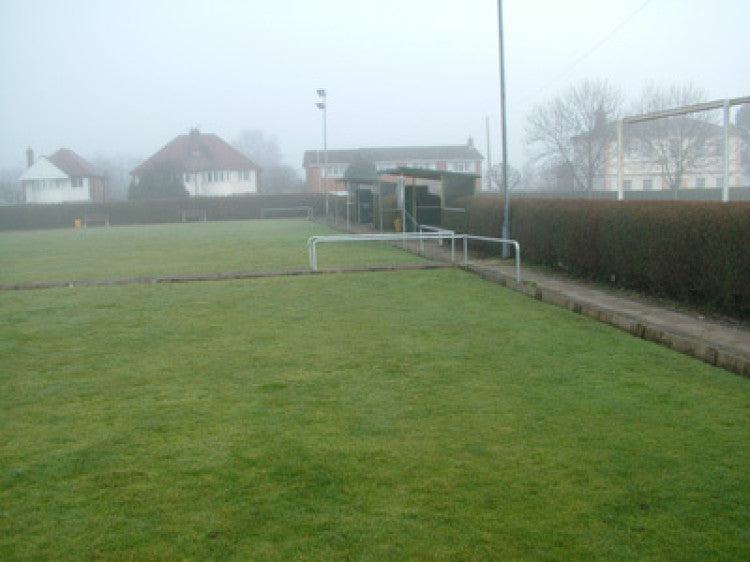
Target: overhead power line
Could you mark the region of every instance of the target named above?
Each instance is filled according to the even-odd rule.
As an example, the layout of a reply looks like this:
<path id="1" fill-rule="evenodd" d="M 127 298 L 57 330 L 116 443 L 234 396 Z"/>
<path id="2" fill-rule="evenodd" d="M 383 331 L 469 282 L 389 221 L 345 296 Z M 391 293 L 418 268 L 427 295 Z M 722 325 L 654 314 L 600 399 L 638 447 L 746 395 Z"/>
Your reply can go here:
<path id="1" fill-rule="evenodd" d="M 539 91 L 537 98 L 544 94 L 555 84 L 570 73 L 573 69 L 601 47 L 615 35 L 654 0 L 646 0 L 641 4 L 631 13 L 616 25 L 613 29 L 608 32 L 591 47 L 576 59 Z"/>

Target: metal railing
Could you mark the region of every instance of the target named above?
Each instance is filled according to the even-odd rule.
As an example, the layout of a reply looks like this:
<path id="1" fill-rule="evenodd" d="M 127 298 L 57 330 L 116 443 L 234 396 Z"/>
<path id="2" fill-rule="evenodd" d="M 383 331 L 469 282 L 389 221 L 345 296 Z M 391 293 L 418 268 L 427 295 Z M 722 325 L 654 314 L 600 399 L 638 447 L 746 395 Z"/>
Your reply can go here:
<path id="1" fill-rule="evenodd" d="M 455 245 L 456 235 L 455 231 L 429 225 L 419 225 L 418 229 L 420 233 L 425 231 L 432 232 L 444 235 L 445 238 L 451 238 L 451 263 L 455 262 Z M 420 238 L 420 253 L 424 253 L 424 240 Z M 438 240 L 438 244 L 442 245 L 443 240 L 442 238 Z"/>
<path id="2" fill-rule="evenodd" d="M 463 262 L 464 266 L 468 267 L 468 240 L 473 240 L 513 245 L 515 249 L 515 262 L 516 282 L 521 283 L 520 256 L 520 244 L 515 240 L 460 234 L 445 230 L 435 232 L 426 232 L 386 234 L 368 234 L 346 235 L 314 236 L 308 239 L 308 254 L 310 268 L 314 271 L 318 271 L 317 254 L 317 244 L 324 243 L 363 242 L 368 241 L 397 242 L 405 242 L 413 240 L 420 242 L 421 248 L 424 240 L 444 240 L 450 237 L 452 245 L 451 263 L 455 263 L 455 254 L 453 250 L 456 239 L 463 239 L 464 258 Z"/>
<path id="3" fill-rule="evenodd" d="M 473 240 L 505 244 L 513 245 L 515 249 L 515 259 L 516 281 L 521 284 L 520 259 L 520 245 L 517 241 L 510 239 L 496 238 L 479 236 L 462 234 L 457 236 L 463 238 L 464 248 L 464 265 L 468 267 L 468 240 Z"/>

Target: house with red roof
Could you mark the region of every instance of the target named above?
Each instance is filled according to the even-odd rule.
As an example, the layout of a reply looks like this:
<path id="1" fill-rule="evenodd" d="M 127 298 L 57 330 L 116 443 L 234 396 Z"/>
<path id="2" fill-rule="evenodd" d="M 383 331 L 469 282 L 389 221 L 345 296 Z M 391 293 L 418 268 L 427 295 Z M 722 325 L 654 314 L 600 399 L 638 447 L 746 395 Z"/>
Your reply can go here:
<path id="1" fill-rule="evenodd" d="M 180 179 L 189 195 L 196 197 L 210 197 L 240 195 L 258 193 L 260 168 L 249 159 L 218 136 L 214 134 L 201 133 L 198 129 L 191 129 L 189 133 L 178 136 L 130 172 L 136 185 L 144 175 L 151 171 L 158 171 Z"/>
<path id="2" fill-rule="evenodd" d="M 32 149 L 27 149 L 27 156 L 28 169 L 19 178 L 23 192 L 25 202 L 30 203 L 100 202 L 107 200 L 109 185 L 107 176 L 101 171 L 70 149 L 61 149 L 50 156 L 43 156 L 35 161 Z"/>

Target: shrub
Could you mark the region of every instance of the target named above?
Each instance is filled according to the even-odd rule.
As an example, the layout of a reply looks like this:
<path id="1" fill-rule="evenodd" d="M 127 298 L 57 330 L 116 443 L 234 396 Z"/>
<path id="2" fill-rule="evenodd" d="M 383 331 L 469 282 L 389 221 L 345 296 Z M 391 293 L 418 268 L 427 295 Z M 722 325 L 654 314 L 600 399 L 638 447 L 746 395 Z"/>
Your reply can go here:
<path id="1" fill-rule="evenodd" d="M 523 259 L 589 279 L 608 282 L 656 296 L 662 296 L 692 305 L 710 308 L 741 319 L 750 318 L 750 203 L 628 202 L 573 200 L 524 199 L 513 201 L 511 207 L 511 237 L 519 241 Z M 502 225 L 502 199 L 490 197 L 471 197 L 460 202 L 467 208 L 467 233 L 499 238 Z"/>
<path id="2" fill-rule="evenodd" d="M 262 208 L 269 208 L 308 206 L 313 207 L 316 217 L 324 213 L 324 200 L 321 194 L 282 194 L 264 195 L 206 198 L 186 198 L 151 200 L 122 201 L 107 203 L 71 203 L 43 205 L 20 205 L 0 207 L 0 230 L 17 230 L 73 227 L 75 219 L 81 219 L 87 214 L 105 214 L 109 216 L 111 226 L 120 225 L 165 223 L 181 221 L 182 210 L 205 210 L 207 219 L 212 221 L 254 219 L 260 218 Z"/>

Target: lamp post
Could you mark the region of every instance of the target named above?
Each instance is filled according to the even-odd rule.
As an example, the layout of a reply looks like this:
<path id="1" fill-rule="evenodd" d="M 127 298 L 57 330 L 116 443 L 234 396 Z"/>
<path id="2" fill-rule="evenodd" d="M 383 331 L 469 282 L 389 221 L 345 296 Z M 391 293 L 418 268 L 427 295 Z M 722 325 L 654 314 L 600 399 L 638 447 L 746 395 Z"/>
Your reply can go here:
<path id="1" fill-rule="evenodd" d="M 499 55 L 500 57 L 500 76 L 501 98 L 502 142 L 502 180 L 504 191 L 504 207 L 502 233 L 502 238 L 509 239 L 510 235 L 509 200 L 508 169 L 507 158 L 506 102 L 505 81 L 504 56 L 503 17 L 502 0 L 498 0 Z M 508 244 L 503 244 L 502 256 L 505 260 L 510 257 L 510 248 Z"/>
<path id="2" fill-rule="evenodd" d="M 329 214 L 328 185 L 326 175 L 328 161 L 327 148 L 326 113 L 327 109 L 327 95 L 325 89 L 318 89 L 317 94 L 320 100 L 316 105 L 318 109 L 322 110 L 323 136 L 323 142 L 324 162 L 322 170 L 322 175 L 325 193 L 325 208 L 326 216 L 330 215 Z"/>

